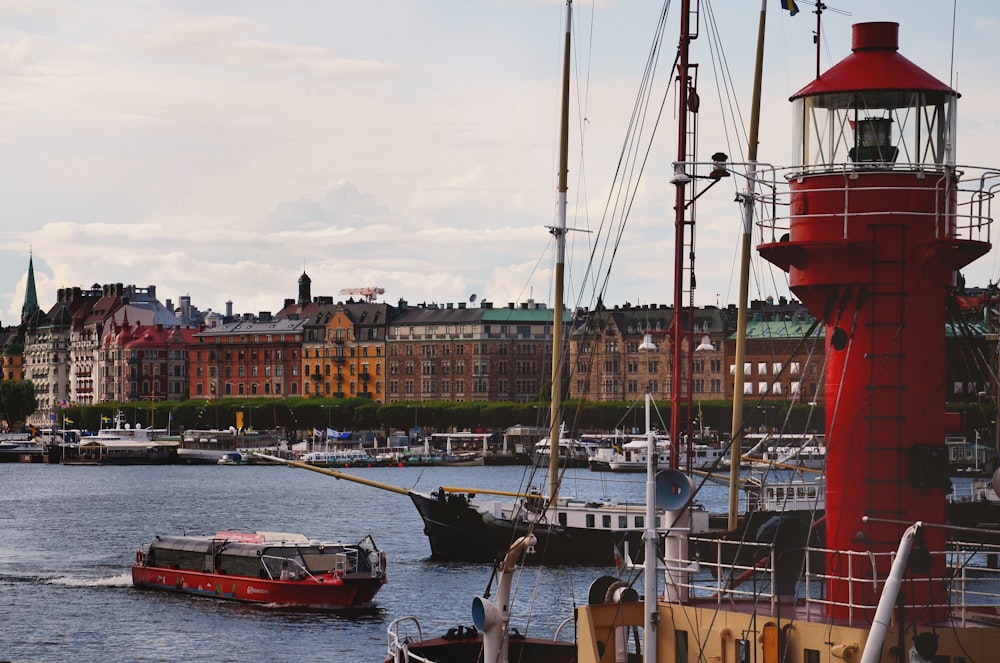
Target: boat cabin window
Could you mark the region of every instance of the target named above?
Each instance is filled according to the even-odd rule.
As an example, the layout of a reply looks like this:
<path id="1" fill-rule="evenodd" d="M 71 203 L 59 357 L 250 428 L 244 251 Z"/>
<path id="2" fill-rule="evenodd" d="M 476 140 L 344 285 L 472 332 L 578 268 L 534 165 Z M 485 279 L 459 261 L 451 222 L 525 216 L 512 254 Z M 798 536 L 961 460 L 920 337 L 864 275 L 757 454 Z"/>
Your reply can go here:
<path id="1" fill-rule="evenodd" d="M 804 663 L 820 663 L 820 651 L 806 648 L 803 653 L 803 659 Z"/>
<path id="2" fill-rule="evenodd" d="M 618 519 L 618 529 L 628 529 L 627 516 L 620 515 Z"/>
<path id="3" fill-rule="evenodd" d="M 213 572 L 251 577 L 280 577 L 282 570 L 305 575 L 305 570 L 315 574 L 337 569 L 347 572 L 356 572 L 360 558 L 357 548 L 346 548 L 339 546 L 266 546 L 218 540 L 163 537 L 151 545 L 149 556 L 151 564 L 185 570 Z"/>
<path id="4" fill-rule="evenodd" d="M 595 514 L 586 514 L 586 528 L 595 528 Z"/>
<path id="5" fill-rule="evenodd" d="M 641 516 L 635 516 L 634 522 L 636 528 L 644 528 L 644 516 L 639 515 Z"/>
<path id="6" fill-rule="evenodd" d="M 558 515 L 558 522 L 560 526 L 566 526 L 567 524 L 567 514 L 564 512 L 559 512 Z"/>
<path id="7" fill-rule="evenodd" d="M 611 516 L 609 515 L 602 515 L 602 527 L 605 528 L 610 528 L 611 526 Z"/>

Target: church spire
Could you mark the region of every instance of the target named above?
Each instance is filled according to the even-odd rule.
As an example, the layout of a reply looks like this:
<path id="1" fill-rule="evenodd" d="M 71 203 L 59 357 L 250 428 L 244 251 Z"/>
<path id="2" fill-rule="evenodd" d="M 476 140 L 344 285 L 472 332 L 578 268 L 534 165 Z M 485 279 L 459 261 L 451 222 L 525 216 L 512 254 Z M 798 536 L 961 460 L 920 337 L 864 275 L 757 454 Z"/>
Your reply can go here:
<path id="1" fill-rule="evenodd" d="M 29 252 L 29 262 L 24 302 L 22 308 L 21 317 L 21 321 L 24 322 L 39 309 L 35 281 L 33 265 L 33 255 Z"/>

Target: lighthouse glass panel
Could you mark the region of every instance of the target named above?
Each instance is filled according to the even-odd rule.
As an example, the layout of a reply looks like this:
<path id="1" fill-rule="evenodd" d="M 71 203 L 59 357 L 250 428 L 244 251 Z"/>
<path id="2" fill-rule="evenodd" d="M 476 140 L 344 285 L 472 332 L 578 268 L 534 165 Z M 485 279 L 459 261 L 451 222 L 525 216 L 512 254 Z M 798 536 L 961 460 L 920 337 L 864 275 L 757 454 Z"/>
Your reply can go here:
<path id="1" fill-rule="evenodd" d="M 794 124 L 797 134 L 794 144 L 793 163 L 807 171 L 824 171 L 846 167 L 853 169 L 881 168 L 935 170 L 955 164 L 953 141 L 955 122 L 955 96 L 936 92 L 869 90 L 820 94 L 794 99 Z"/>

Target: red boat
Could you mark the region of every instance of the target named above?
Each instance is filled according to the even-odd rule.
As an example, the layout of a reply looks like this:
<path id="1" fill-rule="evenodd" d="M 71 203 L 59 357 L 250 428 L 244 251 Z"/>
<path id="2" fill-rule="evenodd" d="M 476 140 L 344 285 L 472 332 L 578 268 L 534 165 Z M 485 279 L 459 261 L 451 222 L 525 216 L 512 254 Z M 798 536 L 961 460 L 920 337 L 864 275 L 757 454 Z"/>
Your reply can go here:
<path id="1" fill-rule="evenodd" d="M 367 607 L 386 580 L 386 560 L 384 552 L 379 550 L 369 535 L 356 544 L 328 543 L 311 540 L 300 534 L 277 532 L 235 532 L 221 531 L 211 536 L 156 536 L 155 540 L 138 550 L 132 570 L 133 585 L 137 587 L 199 595 L 253 603 L 331 609 Z"/>

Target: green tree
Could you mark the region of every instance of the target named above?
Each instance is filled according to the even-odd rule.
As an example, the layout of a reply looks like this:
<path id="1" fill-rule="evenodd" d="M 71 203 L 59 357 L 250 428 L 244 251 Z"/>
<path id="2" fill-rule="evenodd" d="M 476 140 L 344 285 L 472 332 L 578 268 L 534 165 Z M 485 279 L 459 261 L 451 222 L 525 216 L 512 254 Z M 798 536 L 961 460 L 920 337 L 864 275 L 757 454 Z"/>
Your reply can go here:
<path id="1" fill-rule="evenodd" d="M 37 408 L 34 386 L 31 381 L 24 381 L 2 380 L 0 384 L 0 407 L 7 422 L 13 426 L 24 422 Z"/>

